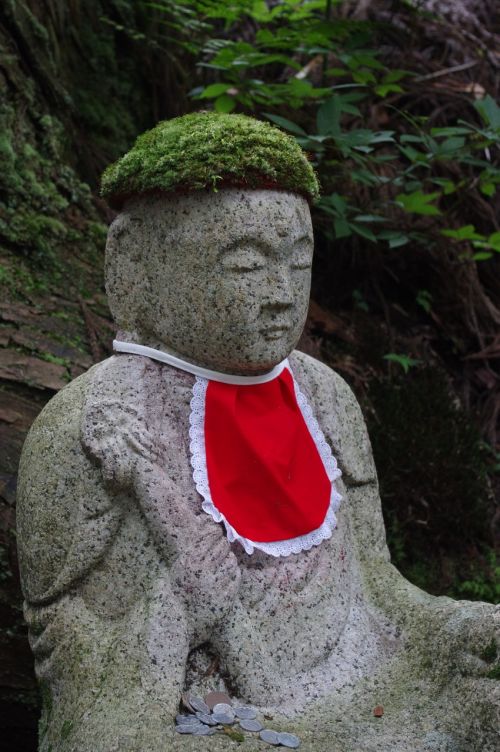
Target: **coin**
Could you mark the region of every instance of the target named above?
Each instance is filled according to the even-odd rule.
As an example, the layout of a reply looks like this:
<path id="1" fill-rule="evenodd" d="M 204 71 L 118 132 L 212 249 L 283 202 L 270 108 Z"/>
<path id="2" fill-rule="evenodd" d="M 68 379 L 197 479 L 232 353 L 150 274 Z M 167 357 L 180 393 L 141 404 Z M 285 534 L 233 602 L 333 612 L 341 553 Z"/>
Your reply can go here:
<path id="1" fill-rule="evenodd" d="M 182 693 L 181 698 L 181 702 L 184 707 L 185 708 L 191 712 L 194 712 L 189 702 L 189 695 L 186 693 Z"/>
<path id="2" fill-rule="evenodd" d="M 205 713 L 209 713 L 210 709 L 203 699 L 199 697 L 190 695 L 188 699 L 189 704 L 195 711 L 199 711 Z"/>
<path id="3" fill-rule="evenodd" d="M 217 725 L 217 721 L 214 720 L 212 715 L 198 711 L 196 713 L 196 718 L 200 720 L 203 724 L 210 726 L 212 726 Z"/>
<path id="4" fill-rule="evenodd" d="M 226 693 L 214 691 L 209 693 L 208 693 L 204 699 L 209 708 L 213 709 L 216 705 L 221 703 L 231 705 L 231 699 Z"/>
<path id="5" fill-rule="evenodd" d="M 285 732 L 279 732 L 278 735 L 278 742 L 283 746 L 290 748 L 298 748 L 300 745 L 300 739 L 293 734 Z"/>
<path id="6" fill-rule="evenodd" d="M 245 719 L 247 720 L 256 718 L 257 714 L 256 710 L 254 708 L 246 706 L 235 707 L 234 711 L 235 715 L 240 719 Z"/>
<path id="7" fill-rule="evenodd" d="M 263 730 L 263 725 L 258 720 L 254 719 L 241 719 L 240 722 L 240 727 L 247 731 L 257 732 Z"/>
<path id="8" fill-rule="evenodd" d="M 193 731 L 193 735 L 200 736 L 204 736 L 211 735 L 215 733 L 216 733 L 216 729 L 205 725 L 203 725 L 198 728 L 197 728 Z"/>
<path id="9" fill-rule="evenodd" d="M 277 745 L 280 743 L 278 739 L 278 734 L 276 731 L 269 729 L 263 729 L 260 733 L 260 738 L 264 741 L 268 743 L 273 745 Z"/>
<path id="10" fill-rule="evenodd" d="M 199 722 L 195 715 L 184 715 L 178 714 L 175 719 L 177 725 L 191 725 L 195 724 L 195 725 Z"/>
<path id="11" fill-rule="evenodd" d="M 226 725 L 230 725 L 234 723 L 234 716 L 226 713 L 216 713 L 214 712 L 212 716 L 213 720 L 218 724 Z"/>
<path id="12" fill-rule="evenodd" d="M 217 703 L 213 708 L 213 712 L 216 713 L 222 713 L 230 715 L 234 717 L 235 712 L 231 705 L 226 703 Z"/>
<path id="13" fill-rule="evenodd" d="M 195 718 L 195 722 L 191 723 L 184 723 L 176 725 L 176 729 L 182 728 L 187 730 L 179 733 L 188 733 L 189 729 L 189 733 L 193 733 L 197 730 L 206 726 L 199 720 Z"/>
<path id="14" fill-rule="evenodd" d="M 193 726 L 191 725 L 177 725 L 175 728 L 176 732 L 180 733 L 181 734 L 193 734 Z"/>

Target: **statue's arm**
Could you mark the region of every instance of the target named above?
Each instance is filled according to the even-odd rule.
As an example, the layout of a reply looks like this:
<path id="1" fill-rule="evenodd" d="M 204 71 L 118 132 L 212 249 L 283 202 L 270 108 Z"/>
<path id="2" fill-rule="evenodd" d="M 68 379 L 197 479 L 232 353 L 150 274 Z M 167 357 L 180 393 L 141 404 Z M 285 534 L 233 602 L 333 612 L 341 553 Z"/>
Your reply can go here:
<path id="1" fill-rule="evenodd" d="M 89 372 L 73 382 L 50 401 L 35 421 L 26 439 L 20 462 L 16 512 L 18 551 L 23 589 L 27 604 L 42 605 L 53 601 L 70 588 L 73 582 L 85 576 L 86 572 L 98 563 L 116 535 L 121 520 L 121 510 L 105 492 L 96 469 L 84 455 L 80 442 L 80 417 L 91 374 Z"/>
<path id="2" fill-rule="evenodd" d="M 390 557 L 387 546 L 376 471 L 366 426 L 358 403 L 352 391 L 342 377 L 324 364 L 306 354 L 295 351 L 291 359 L 292 367 L 300 387 L 304 391 L 342 473 L 342 490 L 345 497 L 342 503 L 343 510 L 347 513 L 353 530 L 353 543 L 360 558 L 388 562 Z"/>
<path id="3" fill-rule="evenodd" d="M 184 682 L 185 663 L 192 635 L 200 626 L 190 584 L 203 584 L 205 548 L 190 533 L 192 520 L 182 507 L 182 499 L 141 399 L 128 399 L 127 384 L 139 381 L 141 374 L 127 369 L 125 373 L 106 362 L 72 383 L 54 398 L 34 426 L 26 443 L 20 474 L 18 519 L 21 569 L 26 602 L 25 613 L 30 629 L 30 642 L 36 658 L 36 673 L 47 691 L 60 699 L 45 702 L 44 716 L 52 714 L 46 743 L 54 743 L 62 723 L 71 723 L 71 732 L 63 749 L 85 749 L 89 739 L 108 752 L 118 739 L 120 749 L 150 748 L 148 739 L 158 739 L 171 724 Z M 209 588 L 204 587 L 203 601 L 210 606 Z M 183 551 L 189 552 L 187 565 L 183 566 Z M 219 531 L 213 523 L 207 538 Z M 193 561 L 202 573 L 193 572 Z"/>
<path id="4" fill-rule="evenodd" d="M 452 649 L 457 653 L 453 659 L 465 673 L 487 674 L 492 668 L 479 657 L 492 640 L 500 645 L 500 607 L 478 602 L 456 601 L 450 598 L 432 596 L 409 582 L 391 563 L 387 545 L 380 497 L 369 437 L 360 407 L 351 389 L 339 375 L 325 365 L 299 352 L 293 363 L 298 376 L 302 378 L 322 428 L 342 471 L 345 498 L 343 502 L 351 527 L 353 548 L 362 571 L 365 595 L 375 608 L 386 615 L 405 632 L 418 650 L 442 653 Z"/>
<path id="5" fill-rule="evenodd" d="M 175 424 L 165 431 L 165 423 L 172 419 L 163 413 L 160 400 L 153 397 L 167 387 L 159 366 L 133 356 L 114 359 L 99 375 L 87 400 L 82 423 L 82 442 L 87 454 L 98 466 L 110 496 L 120 493 L 133 500 L 144 519 L 160 556 L 167 567 L 173 591 L 183 604 L 194 632 L 199 632 L 206 618 L 213 620 L 215 614 L 224 615 L 239 586 L 240 575 L 235 556 L 221 528 L 202 509 L 193 510 L 176 480 L 179 474 L 178 455 L 185 437 L 177 434 Z"/>

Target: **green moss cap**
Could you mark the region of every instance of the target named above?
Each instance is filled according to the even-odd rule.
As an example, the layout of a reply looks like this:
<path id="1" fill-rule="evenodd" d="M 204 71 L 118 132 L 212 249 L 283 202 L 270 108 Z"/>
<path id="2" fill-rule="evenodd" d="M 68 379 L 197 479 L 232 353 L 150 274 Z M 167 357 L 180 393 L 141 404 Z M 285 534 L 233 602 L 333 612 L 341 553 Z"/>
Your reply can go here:
<path id="1" fill-rule="evenodd" d="M 119 209 L 127 198 L 137 194 L 160 191 L 164 192 L 189 191 L 207 188 L 212 189 L 227 186 L 280 189 L 301 194 L 311 201 L 319 195 L 318 180 L 305 154 L 293 138 L 271 124 L 243 115 L 206 112 L 190 114 L 159 123 L 152 129 L 139 136 L 130 151 L 106 169 L 102 177 L 101 193 L 113 207 Z"/>

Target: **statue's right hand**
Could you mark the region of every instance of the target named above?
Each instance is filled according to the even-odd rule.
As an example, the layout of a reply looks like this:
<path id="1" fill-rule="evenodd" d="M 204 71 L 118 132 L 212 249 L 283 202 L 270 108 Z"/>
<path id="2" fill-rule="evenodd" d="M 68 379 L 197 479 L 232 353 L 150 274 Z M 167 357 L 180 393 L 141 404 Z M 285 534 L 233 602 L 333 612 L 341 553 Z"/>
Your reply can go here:
<path id="1" fill-rule="evenodd" d="M 197 517 L 199 528 L 198 533 L 184 546 L 179 546 L 179 553 L 172 564 L 172 587 L 184 601 L 191 621 L 199 625 L 220 621 L 233 608 L 240 584 L 241 574 L 236 557 L 226 537 L 222 535 L 218 525 L 208 518 Z"/>
<path id="2" fill-rule="evenodd" d="M 200 610 L 209 611 L 212 620 L 227 612 L 238 590 L 241 576 L 236 557 L 221 525 L 216 523 L 206 513 L 194 514 L 181 491 L 160 465 L 142 461 L 136 464 L 134 476 L 134 492 L 157 543 L 171 567 L 173 587 L 182 597 L 191 612 L 199 616 Z"/>
<path id="3" fill-rule="evenodd" d="M 84 449 L 99 463 L 105 483 L 115 491 L 132 487 L 140 461 L 150 465 L 159 461 L 157 444 L 133 407 L 102 401 L 92 406 L 91 419 L 87 418 L 82 428 L 82 437 Z"/>

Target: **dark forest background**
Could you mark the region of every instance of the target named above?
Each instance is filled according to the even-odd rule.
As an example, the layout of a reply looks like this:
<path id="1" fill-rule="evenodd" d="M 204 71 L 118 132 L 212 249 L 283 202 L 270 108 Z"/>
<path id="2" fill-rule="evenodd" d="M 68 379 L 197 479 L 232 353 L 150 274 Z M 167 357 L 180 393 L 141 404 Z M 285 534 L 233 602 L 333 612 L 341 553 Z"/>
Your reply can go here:
<path id="1" fill-rule="evenodd" d="M 489 0 L 258 1 L 133 0 L 2 0 L 0 11 L 0 725 L 5 750 L 35 750 L 38 700 L 22 613 L 15 549 L 15 485 L 20 450 L 31 421 L 56 391 L 109 353 L 113 332 L 103 286 L 103 251 L 111 210 L 98 196 L 98 182 L 103 168 L 129 148 L 137 135 L 160 120 L 200 109 L 247 113 L 274 122 L 296 137 L 315 163 L 324 193 L 313 211 L 316 239 L 312 303 L 301 347 L 338 370 L 351 385 L 363 406 L 377 462 L 389 544 L 394 563 L 410 580 L 432 593 L 499 602 L 500 594 L 499 526 L 500 458 L 500 308 L 499 143 L 500 7 Z"/>

